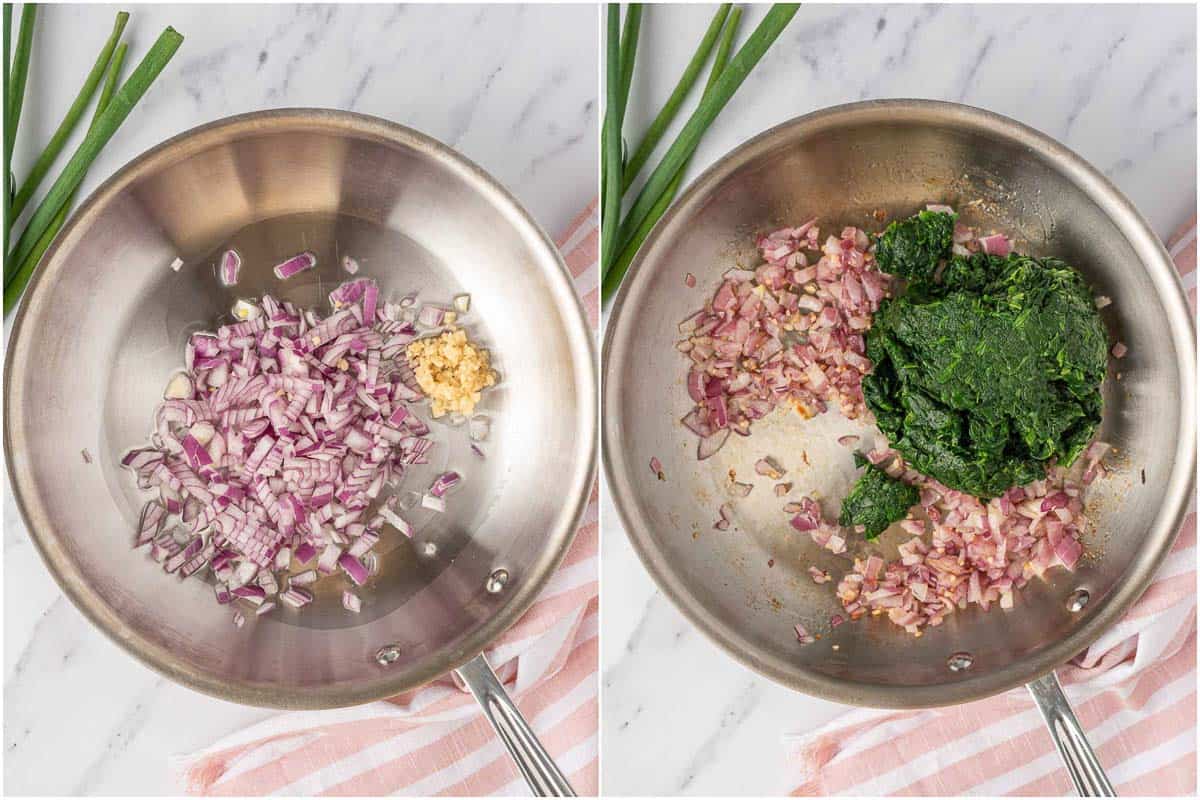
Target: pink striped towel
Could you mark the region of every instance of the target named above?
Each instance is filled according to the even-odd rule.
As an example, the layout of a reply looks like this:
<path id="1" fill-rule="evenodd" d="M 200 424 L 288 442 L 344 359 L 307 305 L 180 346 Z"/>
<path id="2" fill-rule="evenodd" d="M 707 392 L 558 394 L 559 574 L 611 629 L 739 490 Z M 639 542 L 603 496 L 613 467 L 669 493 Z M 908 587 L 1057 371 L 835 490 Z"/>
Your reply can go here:
<path id="1" fill-rule="evenodd" d="M 788 757 L 787 789 L 794 795 L 1062 795 L 1074 793 L 1048 733 L 1026 690 L 1017 690 L 958 707 L 906 712 L 858 708 L 812 732 L 784 735 Z M 1177 543 L 1153 583 L 1126 617 L 1058 673 L 1079 718 L 1119 794 L 1167 796 L 1196 794 L 1196 514 L 1194 508 L 1184 521 Z M 1192 219 L 1168 244 L 1194 311 L 1196 302 L 1196 218 Z"/>
<path id="2" fill-rule="evenodd" d="M 526 786 L 473 699 L 448 677 L 385 702 L 331 711 L 285 713 L 227 737 L 201 752 L 173 758 L 171 768 L 182 790 L 189 794 L 228 795 L 377 795 L 390 794 L 467 796 L 527 794 Z M 594 489 L 579 531 L 563 563 L 532 608 L 486 653 L 529 723 L 580 795 L 596 795 L 598 787 L 598 492 Z M 594 327 L 598 318 L 597 209 L 595 201 L 574 220 L 559 244 Z"/>

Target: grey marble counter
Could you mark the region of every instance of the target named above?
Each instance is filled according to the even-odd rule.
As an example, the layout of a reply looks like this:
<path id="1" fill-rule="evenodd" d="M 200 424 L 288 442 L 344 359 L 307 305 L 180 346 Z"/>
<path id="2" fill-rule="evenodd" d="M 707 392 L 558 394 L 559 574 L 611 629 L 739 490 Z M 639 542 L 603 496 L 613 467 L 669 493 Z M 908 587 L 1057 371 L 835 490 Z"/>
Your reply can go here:
<path id="1" fill-rule="evenodd" d="M 692 178 L 727 151 L 766 128 L 813 109 L 862 99 L 912 97 L 951 100 L 986 108 L 1027 123 L 1068 145 L 1113 179 L 1164 238 L 1194 213 L 1196 194 L 1196 10 L 1190 6 L 1026 6 L 806 5 L 706 134 L 688 173 Z M 602 620 L 602 774 L 605 794 L 761 795 L 782 789 L 783 732 L 808 730 L 845 708 L 785 690 L 741 667 L 691 627 L 653 585 L 621 530 L 611 500 L 604 504 Z M 645 14 L 627 130 L 641 132 L 660 107 L 711 19 L 712 6 L 650 7 Z M 742 39 L 765 11 L 747 9 Z"/>
<path id="2" fill-rule="evenodd" d="M 457 148 L 505 184 L 553 236 L 595 196 L 597 163 L 596 70 L 596 10 L 589 6 L 447 6 L 135 5 L 126 35 L 131 47 L 128 71 L 168 23 L 187 36 L 183 47 L 89 172 L 82 191 L 88 192 L 136 154 L 181 131 L 228 115 L 269 108 L 311 106 L 332 107 L 381 116 L 421 130 Z M 171 794 L 166 757 L 194 750 L 271 713 L 221 702 L 171 684 L 130 658 L 84 620 L 51 579 L 29 541 L 6 485 L 4 509 L 4 757 L 4 789 L 11 794 Z M 36 155 L 35 146 L 46 141 L 74 96 L 112 24 L 116 6 L 43 6 L 15 160 L 18 176 Z"/>

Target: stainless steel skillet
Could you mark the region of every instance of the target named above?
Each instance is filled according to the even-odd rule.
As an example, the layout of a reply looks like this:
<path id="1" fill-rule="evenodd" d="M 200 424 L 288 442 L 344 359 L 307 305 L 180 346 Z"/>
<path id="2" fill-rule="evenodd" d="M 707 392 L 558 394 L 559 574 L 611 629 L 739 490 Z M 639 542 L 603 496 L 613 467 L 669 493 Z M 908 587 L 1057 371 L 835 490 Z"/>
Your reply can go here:
<path id="1" fill-rule="evenodd" d="M 594 339 L 558 252 L 540 228 L 500 185 L 461 155 L 415 131 L 367 116 L 321 110 L 281 110 L 234 117 L 189 131 L 141 155 L 99 188 L 78 211 L 45 256 L 16 319 L 5 371 L 5 442 L 10 478 L 29 533 L 64 592 L 102 630 L 143 662 L 184 685 L 235 702 L 284 708 L 331 708 L 386 698 L 457 668 L 515 754 L 527 756 L 521 767 L 538 792 L 567 793 L 571 789 L 533 739 L 480 654 L 532 604 L 572 541 L 593 480 L 596 443 Z M 324 305 L 327 292 L 347 277 L 338 263 L 341 254 L 352 254 L 388 295 L 420 290 L 423 299 L 447 303 L 460 291 L 472 294 L 466 326 L 490 348 L 502 381 L 479 409 L 493 420 L 484 461 L 471 454 L 463 431 L 440 428 L 429 473 L 409 476 L 415 486 L 451 465 L 467 478 L 447 513 L 414 517 L 417 537 L 384 539 L 381 570 L 358 616 L 340 609 L 334 585 L 309 610 L 258 617 L 237 631 L 203 580 L 178 581 L 130 547 L 142 497 L 118 461 L 123 451 L 146 440 L 166 377 L 179 366 L 189 332 L 214 325 L 238 296 L 254 297 L 266 291 L 305 305 Z M 212 272 L 216 255 L 228 244 L 237 247 L 247 264 L 235 289 L 223 289 Z M 281 284 L 271 276 L 270 265 L 303 249 L 317 253 L 320 267 Z"/>
<path id="2" fill-rule="evenodd" d="M 1057 142 L 1012 120 L 971 107 L 934 101 L 886 100 L 839 106 L 797 118 L 742 144 L 701 176 L 659 224 L 635 261 L 612 307 L 603 349 L 603 452 L 610 489 L 631 542 L 658 585 L 693 623 L 744 664 L 791 688 L 849 704 L 904 708 L 957 704 L 1029 683 L 1082 792 L 1110 792 L 1052 674 L 1114 623 L 1145 589 L 1174 541 L 1195 477 L 1195 344 L 1191 315 L 1171 261 L 1143 218 L 1103 176 Z M 911 213 L 928 202 L 949 202 L 971 222 L 1007 231 L 1026 251 L 1060 256 L 1081 269 L 1097 291 L 1116 301 L 1103 312 L 1108 329 L 1130 349 L 1104 387 L 1106 405 L 1101 437 L 1117 448 L 1113 474 L 1093 488 L 1088 512 L 1097 523 L 1079 569 L 1024 588 L 1011 612 L 963 613 L 917 639 L 878 619 L 828 628 L 838 605 L 830 586 L 816 586 L 804 571 L 812 563 L 840 574 L 846 565 L 790 530 L 769 485 L 736 502 L 732 532 L 713 531 L 717 506 L 727 498 L 728 470 L 752 476 L 755 459 L 771 454 L 788 468 L 797 494 L 815 492 L 837 504 L 854 474 L 850 453 L 834 441 L 842 433 L 870 434 L 872 429 L 829 415 L 805 422 L 779 413 L 756 425 L 750 438 L 733 437 L 712 460 L 696 462 L 696 441 L 678 422 L 690 408 L 682 358 L 674 349 L 678 323 L 702 305 L 733 262 L 755 263 L 752 233 L 818 216 L 826 228 L 852 224 L 878 231 L 872 212 L 883 208 L 891 217 Z M 799 646 L 789 630 L 795 621 L 826 634 L 815 645 Z M 646 464 L 658 456 L 668 479 L 656 481 Z M 689 271 L 699 279 L 694 291 L 683 285 Z"/>

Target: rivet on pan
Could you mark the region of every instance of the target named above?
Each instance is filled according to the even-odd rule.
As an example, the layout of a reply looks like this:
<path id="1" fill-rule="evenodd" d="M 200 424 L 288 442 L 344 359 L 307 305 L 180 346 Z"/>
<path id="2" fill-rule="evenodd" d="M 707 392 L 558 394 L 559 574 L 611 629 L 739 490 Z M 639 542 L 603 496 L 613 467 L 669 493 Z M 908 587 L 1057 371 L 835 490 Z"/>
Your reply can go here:
<path id="1" fill-rule="evenodd" d="M 497 594 L 501 592 L 509 580 L 509 574 L 507 570 L 503 568 L 499 568 L 492 572 L 488 577 L 485 583 L 485 587 L 486 591 L 492 594 Z"/>
<path id="2" fill-rule="evenodd" d="M 428 557 L 433 557 L 437 555 L 438 549 L 437 544 L 431 541 L 427 541 L 422 546 L 422 554 Z"/>
<path id="3" fill-rule="evenodd" d="M 401 655 L 401 651 L 398 645 L 393 644 L 382 647 L 376 654 L 375 659 L 380 666 L 389 666 L 399 660 Z"/>
<path id="4" fill-rule="evenodd" d="M 1067 607 L 1069 611 L 1077 613 L 1087 606 L 1090 599 L 1090 594 L 1087 589 L 1080 588 L 1073 592 L 1068 598 L 1067 603 Z"/>
<path id="5" fill-rule="evenodd" d="M 947 661 L 947 665 L 950 670 L 954 672 L 961 672 L 970 668 L 973 664 L 973 656 L 966 652 L 957 652 L 948 657 Z"/>

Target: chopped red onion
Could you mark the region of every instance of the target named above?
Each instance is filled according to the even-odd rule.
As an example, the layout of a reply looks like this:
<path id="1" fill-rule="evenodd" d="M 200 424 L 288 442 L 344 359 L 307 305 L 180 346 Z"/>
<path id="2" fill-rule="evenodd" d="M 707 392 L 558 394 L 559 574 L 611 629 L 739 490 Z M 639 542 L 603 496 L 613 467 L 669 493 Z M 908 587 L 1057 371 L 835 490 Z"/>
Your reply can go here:
<path id="1" fill-rule="evenodd" d="M 650 459 L 649 465 L 652 472 L 659 480 L 666 480 L 661 461 L 655 456 Z"/>
<path id="2" fill-rule="evenodd" d="M 696 278 L 691 272 L 685 273 L 684 284 L 689 288 L 694 288 L 696 284 Z"/>
<path id="3" fill-rule="evenodd" d="M 293 608 L 298 609 L 312 602 L 313 598 L 312 593 L 304 589 L 297 587 L 289 587 L 285 592 L 281 593 L 279 597 L 281 602 Z"/>
<path id="4" fill-rule="evenodd" d="M 444 497 L 447 492 L 459 484 L 461 480 L 461 476 L 456 472 L 452 471 L 448 471 L 439 475 L 434 481 L 429 489 L 429 494 L 435 497 L 440 498 Z"/>
<path id="5" fill-rule="evenodd" d="M 317 555 L 317 551 L 311 542 L 305 541 L 295 548 L 294 557 L 298 564 L 306 564 L 312 561 Z"/>
<path id="6" fill-rule="evenodd" d="M 285 280 L 301 272 L 311 269 L 316 266 L 317 260 L 315 255 L 310 252 L 304 252 L 276 265 L 273 269 L 275 276 L 281 280 Z"/>
<path id="7" fill-rule="evenodd" d="M 1111 352 L 1113 357 L 1119 359 L 1123 358 L 1129 350 L 1123 342 L 1117 342 L 1112 348 Z"/>
<path id="8" fill-rule="evenodd" d="M 412 538 L 413 534 L 413 529 L 409 523 L 389 508 L 384 507 L 379 509 L 379 514 L 390 524 L 406 537 Z"/>
<path id="9" fill-rule="evenodd" d="M 292 564 L 317 564 L 289 580 L 280 601 L 297 608 L 313 600 L 300 585 L 341 569 L 361 584 L 379 567 L 371 549 L 380 539 L 374 527 L 389 517 L 364 516 L 386 487 L 395 486 L 411 465 L 428 463 L 429 427 L 406 405 L 424 398 L 411 385 L 411 369 L 403 359 L 403 345 L 416 336 L 411 314 L 395 303 L 381 302 L 375 281 L 355 278 L 330 294 L 336 307 L 327 318 L 265 294 L 258 302 L 238 301 L 232 321 L 213 332 L 191 334 L 185 350 L 186 370 L 172 376 L 156 414 L 151 446 L 129 450 L 120 461 L 135 474 L 140 488 L 156 489 L 160 498 L 144 508 L 136 538 L 166 570 L 189 576 L 207 567 L 216 579 L 214 591 L 219 604 L 240 600 L 269 608 Z M 462 479 L 449 471 L 436 479 L 421 502 L 444 509 L 443 496 Z M 313 267 L 316 258 L 307 252 L 275 268 L 281 279 Z M 163 531 L 172 514 L 182 519 L 182 528 Z M 389 510 L 402 532 L 411 537 L 413 529 Z"/>
<path id="10" fill-rule="evenodd" d="M 421 503 L 424 508 L 430 509 L 440 513 L 445 511 L 446 507 L 446 502 L 444 498 L 427 493 L 421 497 Z"/>
<path id="11" fill-rule="evenodd" d="M 798 623 L 794 626 L 794 631 L 798 641 L 802 644 L 810 644 L 816 641 L 815 637 L 809 633 L 805 627 L 802 624 Z"/>
<path id="12" fill-rule="evenodd" d="M 315 570 L 309 569 L 290 576 L 288 580 L 289 586 L 294 586 L 308 585 L 314 583 L 318 580 L 319 576 Z"/>
<path id="13" fill-rule="evenodd" d="M 440 327 L 444 322 L 446 315 L 446 310 L 427 304 L 422 306 L 418 314 L 417 321 L 420 325 L 430 328 Z"/>
<path id="14" fill-rule="evenodd" d="M 775 460 L 770 457 L 765 457 L 755 462 L 755 472 L 760 475 L 767 476 L 773 480 L 777 480 L 787 473 Z"/>
<path id="15" fill-rule="evenodd" d="M 317 571 L 324 575 L 335 573 L 338 564 L 338 560 L 342 553 L 342 549 L 334 544 L 328 544 L 322 552 L 317 563 Z"/>
<path id="16" fill-rule="evenodd" d="M 984 253 L 1000 256 L 1006 256 L 1010 253 L 1012 249 L 1010 240 L 1002 234 L 995 234 L 990 236 L 980 237 L 978 241 Z"/>
<path id="17" fill-rule="evenodd" d="M 852 227 L 826 239 L 819 262 L 809 267 L 807 252 L 818 249 L 819 233 L 812 220 L 801 227 L 780 229 L 757 240 L 764 263 L 752 270 L 728 269 L 721 284 L 703 308 L 679 327 L 688 335 L 681 348 L 691 362 L 687 384 L 695 408 L 682 422 L 701 439 L 696 453 L 700 461 L 715 454 L 724 445 L 730 430 L 748 436 L 752 424 L 783 404 L 808 417 L 824 411 L 836 400 L 845 415 L 854 419 L 865 414 L 860 381 L 869 368 L 863 336 L 875 311 L 890 292 L 891 277 L 876 270 L 868 236 L 862 231 Z"/>
<path id="18" fill-rule="evenodd" d="M 348 552 L 344 552 L 339 557 L 337 563 L 356 585 L 361 586 L 368 581 L 369 574 L 366 568 L 360 560 Z"/>
<path id="19" fill-rule="evenodd" d="M 357 261 L 348 255 L 344 255 L 341 260 L 342 268 L 348 273 L 352 275 L 356 274 L 359 270 L 359 265 Z"/>
<path id="20" fill-rule="evenodd" d="M 245 617 L 240 610 L 235 610 L 233 616 L 233 623 L 237 628 L 241 628 L 245 623 Z"/>
<path id="21" fill-rule="evenodd" d="M 219 273 L 220 281 L 226 286 L 231 286 L 237 284 L 242 261 L 240 256 L 235 250 L 231 249 L 224 252 L 220 260 L 219 267 Z"/>
<path id="22" fill-rule="evenodd" d="M 348 590 L 344 590 L 342 596 L 342 604 L 345 609 L 354 613 L 360 613 L 362 606 L 361 599 L 354 593 Z"/>

